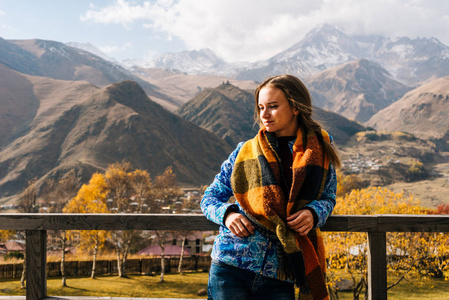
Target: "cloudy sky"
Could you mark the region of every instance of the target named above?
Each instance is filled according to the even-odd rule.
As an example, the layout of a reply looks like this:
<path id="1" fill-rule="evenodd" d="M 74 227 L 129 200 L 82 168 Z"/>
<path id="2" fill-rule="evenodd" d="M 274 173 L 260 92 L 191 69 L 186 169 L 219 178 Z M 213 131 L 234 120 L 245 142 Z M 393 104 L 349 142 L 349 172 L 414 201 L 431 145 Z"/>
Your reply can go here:
<path id="1" fill-rule="evenodd" d="M 124 0 L 0 0 L 0 37 L 6 39 L 31 39 L 35 38 L 65 42 L 90 43 L 110 56 L 120 60 L 127 59 L 145 60 L 162 53 L 205 48 L 211 49 L 228 62 L 243 61 L 255 61 L 269 58 L 299 41 L 315 26 L 325 23 L 336 25 L 348 34 L 380 34 L 394 37 L 403 36 L 427 38 L 434 37 L 449 46 L 449 1 L 443 0 L 262 0 L 154 0 L 146 1 Z"/>

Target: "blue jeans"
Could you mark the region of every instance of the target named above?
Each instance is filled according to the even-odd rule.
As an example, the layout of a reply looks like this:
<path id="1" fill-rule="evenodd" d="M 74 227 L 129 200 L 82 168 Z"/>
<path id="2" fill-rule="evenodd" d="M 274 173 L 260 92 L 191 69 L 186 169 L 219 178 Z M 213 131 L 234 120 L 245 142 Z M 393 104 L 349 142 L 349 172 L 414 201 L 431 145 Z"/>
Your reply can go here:
<path id="1" fill-rule="evenodd" d="M 209 273 L 208 290 L 208 299 L 211 300 L 267 300 L 294 300 L 294 287 L 293 283 L 282 281 L 276 279 L 265 277 L 259 274 L 218 262 L 212 262 Z"/>

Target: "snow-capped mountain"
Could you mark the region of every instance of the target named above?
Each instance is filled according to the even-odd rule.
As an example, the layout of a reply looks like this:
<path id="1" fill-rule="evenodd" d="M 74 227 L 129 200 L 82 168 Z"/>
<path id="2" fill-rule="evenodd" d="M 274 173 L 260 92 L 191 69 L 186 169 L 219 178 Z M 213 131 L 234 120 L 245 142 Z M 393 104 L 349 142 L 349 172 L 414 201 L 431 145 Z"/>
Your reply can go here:
<path id="1" fill-rule="evenodd" d="M 389 72 L 396 79 L 408 85 L 416 85 L 440 77 L 449 75 L 449 47 L 445 45 L 435 38 L 386 37 L 369 35 L 359 36 L 348 35 L 335 26 L 324 24 L 313 29 L 301 40 L 289 48 L 267 60 L 250 63 L 228 63 L 216 55 L 212 50 L 206 49 L 163 54 L 148 62 L 126 62 L 127 67 L 134 66 L 149 68 L 175 69 L 193 75 L 218 75 L 230 77 L 241 80 L 251 80 L 262 81 L 269 76 L 285 73 L 293 74 L 302 78 L 307 78 L 324 70 L 352 61 L 363 59 L 367 59 L 379 64 Z"/>
<path id="2" fill-rule="evenodd" d="M 262 80 L 267 77 L 275 74 L 288 73 L 296 75 L 302 78 L 306 78 L 326 69 L 352 61 L 360 59 L 367 59 L 379 64 L 392 74 L 395 78 L 407 84 L 412 85 L 435 78 L 449 75 L 449 47 L 434 38 L 421 38 L 411 39 L 407 37 L 396 38 L 377 36 L 349 36 L 334 26 L 328 25 L 323 25 L 313 29 L 302 40 L 286 50 L 272 57 L 261 67 L 256 68 L 251 67 L 240 72 L 236 77 L 242 79 Z"/>
<path id="3" fill-rule="evenodd" d="M 411 84 L 428 81 L 439 77 L 443 77 L 449 75 L 449 47 L 445 45 L 435 38 L 421 38 L 411 39 L 407 37 L 393 38 L 380 37 L 372 41 L 372 50 L 364 54 L 369 59 L 379 63 L 398 79 Z"/>
<path id="4" fill-rule="evenodd" d="M 312 69 L 316 69 L 320 71 L 350 61 L 360 58 L 361 54 L 360 48 L 355 40 L 333 26 L 325 24 L 325 25 L 315 28 L 304 37 L 305 38 L 288 49 L 276 55 L 270 59 L 270 62 L 275 63 L 279 63 L 285 61 L 289 61 L 302 60 L 312 67 Z"/>
<path id="5" fill-rule="evenodd" d="M 208 74 L 215 74 L 219 71 L 227 68 L 228 64 L 223 59 L 219 57 L 210 49 L 202 49 L 200 50 L 185 51 L 178 53 L 168 53 L 160 55 L 149 61 L 143 63 L 140 67 L 149 68 L 159 68 L 179 70 L 191 74 L 199 75 Z"/>
<path id="6" fill-rule="evenodd" d="M 289 48 L 266 61 L 262 67 L 251 67 L 242 71 L 237 74 L 237 78 L 242 79 L 251 79 L 260 81 L 269 76 L 277 74 L 287 73 L 295 75 L 301 78 L 306 78 L 326 69 L 365 57 L 360 46 L 355 39 L 349 36 L 334 26 L 324 24 L 313 29 L 300 41 Z"/>

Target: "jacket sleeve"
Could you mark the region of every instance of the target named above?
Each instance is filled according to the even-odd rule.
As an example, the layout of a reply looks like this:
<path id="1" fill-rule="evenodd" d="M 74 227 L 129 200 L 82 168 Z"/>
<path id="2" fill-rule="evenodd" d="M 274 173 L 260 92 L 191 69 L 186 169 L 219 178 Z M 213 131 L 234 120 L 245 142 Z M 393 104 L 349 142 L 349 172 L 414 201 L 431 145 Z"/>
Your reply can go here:
<path id="1" fill-rule="evenodd" d="M 201 201 L 201 209 L 206 218 L 217 224 L 224 226 L 224 217 L 228 211 L 232 211 L 239 212 L 239 208 L 237 204 L 229 203 L 228 202 L 233 193 L 231 185 L 231 176 L 235 160 L 243 143 L 240 143 L 234 151 L 230 155 L 228 159 L 224 161 L 221 167 L 221 172 L 215 176 L 214 180 L 211 185 L 207 188 Z"/>
<path id="2" fill-rule="evenodd" d="M 325 223 L 327 219 L 331 214 L 336 204 L 336 191 L 337 187 L 336 172 L 332 164 L 330 164 L 329 170 L 326 179 L 325 186 L 319 201 L 315 200 L 310 203 L 305 207 L 311 208 L 316 213 L 317 219 L 317 223 L 315 227 L 322 227 Z"/>

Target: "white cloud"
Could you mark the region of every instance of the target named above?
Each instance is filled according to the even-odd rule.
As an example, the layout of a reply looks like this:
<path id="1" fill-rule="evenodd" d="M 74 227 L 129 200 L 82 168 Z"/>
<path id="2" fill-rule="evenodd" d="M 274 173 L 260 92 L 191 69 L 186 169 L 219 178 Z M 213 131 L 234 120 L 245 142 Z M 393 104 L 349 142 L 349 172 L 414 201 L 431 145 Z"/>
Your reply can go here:
<path id="1" fill-rule="evenodd" d="M 149 9 L 151 5 L 149 2 L 145 2 L 142 6 L 138 5 L 134 5 L 124 0 L 117 0 L 111 5 L 107 6 L 103 8 L 98 8 L 93 4 L 90 5 L 90 9 L 85 14 L 80 17 L 81 21 L 92 21 L 98 23 L 103 23 L 107 24 L 114 23 L 121 24 L 127 28 L 131 30 L 131 24 L 137 20 L 144 19 L 148 18 Z"/>
<path id="2" fill-rule="evenodd" d="M 434 36 L 449 44 L 449 2 L 442 0 L 382 0 L 374 1 L 352 0 L 298 0 L 294 1 L 282 0 L 277 1 L 267 0 L 165 0 L 147 1 L 138 3 L 122 0 L 117 0 L 112 4 L 102 8 L 92 6 L 80 20 L 109 24 L 108 23 L 122 24 L 125 28 L 130 29 L 134 26 L 142 26 L 157 33 L 165 33 L 167 40 L 176 35 L 191 49 L 210 48 L 228 61 L 245 60 L 256 60 L 265 59 L 287 48 L 302 39 L 307 32 L 317 25 L 327 23 L 339 26 L 350 34 L 380 34 L 392 36 L 428 37 Z"/>
<path id="3" fill-rule="evenodd" d="M 110 54 L 118 51 L 119 48 L 116 46 L 101 46 L 100 45 L 99 50 L 102 52 L 106 54 Z"/>
<path id="4" fill-rule="evenodd" d="M 132 48 L 132 44 L 130 43 L 126 43 L 120 46 L 102 46 L 98 47 L 100 51 L 104 53 L 109 55 L 113 53 L 124 51 L 125 51 Z"/>

